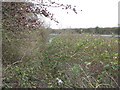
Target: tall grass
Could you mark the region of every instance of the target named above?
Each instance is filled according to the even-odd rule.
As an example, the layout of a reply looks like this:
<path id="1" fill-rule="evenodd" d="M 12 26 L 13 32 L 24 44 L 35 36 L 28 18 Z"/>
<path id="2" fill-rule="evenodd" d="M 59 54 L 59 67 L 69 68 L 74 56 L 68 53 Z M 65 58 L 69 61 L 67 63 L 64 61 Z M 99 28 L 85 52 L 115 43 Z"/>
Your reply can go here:
<path id="1" fill-rule="evenodd" d="M 39 30 L 35 30 L 31 31 L 33 30 L 27 31 L 17 31 L 13 32 L 8 30 L 3 30 L 2 35 L 3 33 L 2 38 L 3 36 L 2 48 L 3 52 L 2 50 L 3 54 L 3 64 L 7 64 L 12 63 L 16 61 L 18 61 L 23 57 L 30 57 L 28 58 L 36 57 L 36 53 L 43 49 L 45 41 L 46 41 L 47 33 L 46 35 L 46 31 L 45 29 L 41 29 Z"/>

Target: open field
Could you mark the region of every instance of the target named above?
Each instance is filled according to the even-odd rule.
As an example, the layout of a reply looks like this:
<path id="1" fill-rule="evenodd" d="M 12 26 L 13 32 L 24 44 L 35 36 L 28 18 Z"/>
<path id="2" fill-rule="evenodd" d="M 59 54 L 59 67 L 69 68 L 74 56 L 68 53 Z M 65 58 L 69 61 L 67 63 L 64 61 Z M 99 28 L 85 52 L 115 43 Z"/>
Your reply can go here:
<path id="1" fill-rule="evenodd" d="M 91 34 L 81 34 L 65 32 L 58 35 L 49 43 L 44 44 L 44 49 L 40 51 L 39 50 L 32 52 L 35 53 L 37 58 L 21 58 L 21 60 L 23 61 L 12 64 L 5 66 L 3 66 L 3 82 L 4 88 L 25 88 L 23 87 L 32 88 L 38 88 L 36 87 L 43 88 L 43 87 L 50 88 L 58 88 L 62 87 L 67 88 L 103 88 L 111 88 L 118 87 L 118 38 L 110 37 L 95 37 Z"/>

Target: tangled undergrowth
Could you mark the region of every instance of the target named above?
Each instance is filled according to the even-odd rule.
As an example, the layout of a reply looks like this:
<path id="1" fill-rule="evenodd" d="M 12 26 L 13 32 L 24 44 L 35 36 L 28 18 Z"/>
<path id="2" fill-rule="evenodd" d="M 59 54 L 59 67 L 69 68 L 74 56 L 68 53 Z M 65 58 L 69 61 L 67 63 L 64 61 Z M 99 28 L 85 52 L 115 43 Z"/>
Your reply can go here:
<path id="1" fill-rule="evenodd" d="M 62 34 L 55 36 L 55 37 L 51 43 L 47 43 L 45 46 L 44 50 L 36 53 L 37 58 L 36 59 L 30 58 L 28 58 L 23 62 L 13 64 L 10 66 L 3 67 L 3 87 L 6 88 L 62 88 L 110 88 L 114 88 L 118 87 L 118 38 L 111 37 L 97 37 L 93 36 L 90 34 L 71 34 L 65 33 L 67 34 Z"/>

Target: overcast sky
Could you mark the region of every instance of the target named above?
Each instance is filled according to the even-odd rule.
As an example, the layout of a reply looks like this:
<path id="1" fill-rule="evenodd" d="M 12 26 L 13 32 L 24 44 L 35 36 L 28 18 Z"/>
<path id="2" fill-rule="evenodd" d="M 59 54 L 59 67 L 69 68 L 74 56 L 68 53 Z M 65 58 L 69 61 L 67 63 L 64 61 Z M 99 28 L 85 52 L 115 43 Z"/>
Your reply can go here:
<path id="1" fill-rule="evenodd" d="M 49 24 L 51 28 L 57 29 L 62 28 L 86 28 L 99 26 L 100 27 L 117 27 L 118 25 L 118 3 L 120 0 L 52 0 L 50 1 L 55 1 L 65 4 L 70 4 L 74 6 L 75 4 L 78 14 L 76 14 L 73 12 L 74 11 L 68 10 L 69 14 L 66 13 L 66 10 L 63 10 L 59 8 L 52 8 L 51 11 L 56 15 L 54 16 L 59 22 L 59 23 L 57 26 L 56 23 L 53 21 L 48 20 L 50 19 L 45 19 L 46 23 L 48 23 Z"/>

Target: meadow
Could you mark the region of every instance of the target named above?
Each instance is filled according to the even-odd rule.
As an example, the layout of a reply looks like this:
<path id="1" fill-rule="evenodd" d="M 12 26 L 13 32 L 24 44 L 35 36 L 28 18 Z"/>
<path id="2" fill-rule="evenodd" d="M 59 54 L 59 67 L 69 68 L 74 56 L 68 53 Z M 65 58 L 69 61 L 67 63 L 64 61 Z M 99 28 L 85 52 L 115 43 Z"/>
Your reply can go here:
<path id="1" fill-rule="evenodd" d="M 97 36 L 97 37 L 93 36 L 93 34 L 83 33 L 82 34 L 67 32 L 63 32 L 58 35 L 49 43 L 50 42 L 43 43 L 44 47 L 40 46 L 44 49 L 40 50 L 36 50 L 36 49 L 31 53 L 35 53 L 35 56 L 31 58 L 32 57 L 23 58 L 21 57 L 22 62 L 15 62 L 9 65 L 7 65 L 3 66 L 3 88 L 62 88 L 113 88 L 118 87 L 118 38 L 112 37 L 101 37 Z M 38 47 L 40 47 L 39 44 Z"/>

